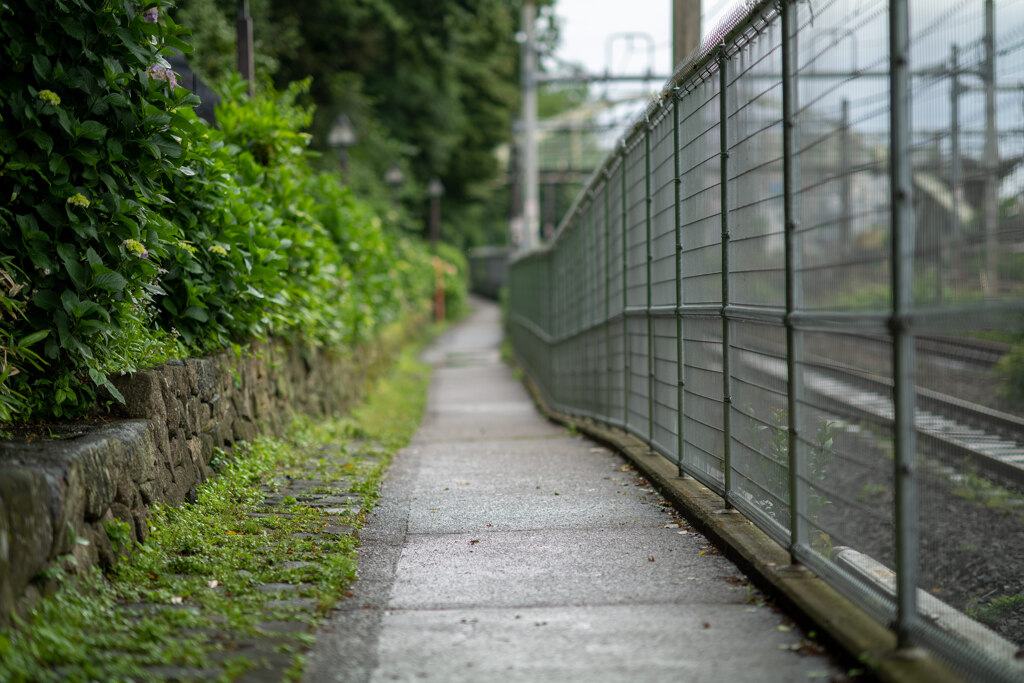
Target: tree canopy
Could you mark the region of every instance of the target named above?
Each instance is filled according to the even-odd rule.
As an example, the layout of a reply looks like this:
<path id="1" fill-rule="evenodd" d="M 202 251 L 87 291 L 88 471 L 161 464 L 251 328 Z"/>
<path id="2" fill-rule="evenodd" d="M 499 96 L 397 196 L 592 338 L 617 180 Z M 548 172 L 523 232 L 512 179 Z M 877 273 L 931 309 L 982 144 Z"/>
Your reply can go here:
<path id="1" fill-rule="evenodd" d="M 315 145 L 325 151 L 324 164 L 335 163 L 326 146 L 327 133 L 338 113 L 345 113 L 353 123 L 360 140 L 350 151 L 352 162 L 351 182 L 355 192 L 388 200 L 383 175 L 391 163 L 398 163 L 407 178 L 398 195 L 412 216 L 406 216 L 407 228 L 417 230 L 425 207 L 425 186 L 430 177 L 439 176 L 445 188 L 444 207 L 446 238 L 461 246 L 504 239 L 505 207 L 495 208 L 495 188 L 503 169 L 493 151 L 511 138 L 512 120 L 518 108 L 519 89 L 517 32 L 521 2 L 515 0 L 443 0 L 427 3 L 416 0 L 251 0 L 258 78 L 270 79 L 279 87 L 296 80 L 313 77 L 309 96 L 317 112 L 311 128 Z M 238 5 L 232 0 L 180 0 L 176 21 L 193 29 L 193 67 L 216 84 L 235 66 L 234 25 Z M 495 224 L 486 230 L 480 220 Z"/>

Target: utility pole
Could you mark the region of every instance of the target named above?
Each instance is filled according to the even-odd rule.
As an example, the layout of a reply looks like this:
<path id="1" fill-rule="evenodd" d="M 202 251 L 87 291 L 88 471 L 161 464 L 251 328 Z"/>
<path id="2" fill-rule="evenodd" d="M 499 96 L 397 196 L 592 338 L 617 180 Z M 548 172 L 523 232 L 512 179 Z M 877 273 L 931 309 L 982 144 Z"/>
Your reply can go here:
<path id="1" fill-rule="evenodd" d="M 520 250 L 527 251 L 536 247 L 539 243 L 539 207 L 537 129 L 537 96 L 535 28 L 536 8 L 534 0 L 524 0 L 521 17 L 522 27 L 525 37 L 522 46 L 522 114 L 523 128 L 522 132 L 523 196 L 523 232 L 518 246 Z"/>
<path id="2" fill-rule="evenodd" d="M 840 139 L 841 187 L 840 200 L 841 204 L 840 237 L 840 248 L 844 254 L 848 254 L 852 249 L 852 222 L 853 200 L 852 155 L 849 104 L 848 98 L 843 98 L 841 102 L 841 135 Z"/>
<path id="3" fill-rule="evenodd" d="M 984 289 L 986 296 L 993 297 L 998 295 L 998 224 L 999 220 L 998 193 L 998 178 L 999 164 L 996 125 L 996 104 L 994 16 L 994 0 L 985 0 L 984 62 L 982 76 L 984 83 L 985 116 L 984 169 L 985 173 L 983 210 L 984 214 L 985 248 L 985 276 Z"/>
<path id="4" fill-rule="evenodd" d="M 673 0 L 673 69 L 677 68 L 699 47 L 701 38 L 701 0 Z"/>
<path id="5" fill-rule="evenodd" d="M 962 162 L 959 103 L 961 94 L 959 52 L 958 44 L 952 44 L 951 49 L 950 66 L 951 70 L 950 105 L 950 133 L 951 137 L 950 152 L 950 180 L 952 203 L 952 222 L 951 239 L 953 247 L 954 270 L 954 288 L 960 287 L 963 279 L 962 253 L 963 249 L 963 225 L 961 219 L 961 202 L 963 197 L 962 174 Z"/>

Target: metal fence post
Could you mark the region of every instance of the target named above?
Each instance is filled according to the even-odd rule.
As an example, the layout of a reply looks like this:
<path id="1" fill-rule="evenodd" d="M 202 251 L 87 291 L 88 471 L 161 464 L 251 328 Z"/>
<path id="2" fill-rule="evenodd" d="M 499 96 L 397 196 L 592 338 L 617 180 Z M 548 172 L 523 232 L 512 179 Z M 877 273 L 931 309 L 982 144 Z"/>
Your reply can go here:
<path id="1" fill-rule="evenodd" d="M 720 148 L 721 162 L 720 167 L 721 237 L 721 290 L 723 415 L 723 437 L 724 499 L 726 507 L 731 509 L 732 479 L 731 444 L 731 389 L 729 320 L 728 316 L 729 296 L 729 247 L 730 235 L 728 177 L 729 144 L 728 137 L 728 83 L 726 46 L 724 42 L 719 47 L 718 60 L 720 87 L 719 99 L 720 119 Z"/>
<path id="2" fill-rule="evenodd" d="M 605 181 L 603 194 L 604 202 L 604 244 L 605 276 L 604 280 L 605 290 L 604 300 L 605 356 L 605 406 L 604 415 L 605 419 L 610 420 L 612 411 L 611 402 L 612 389 L 611 384 L 612 369 L 611 358 L 611 309 L 610 290 L 611 272 L 610 239 L 611 224 L 609 215 L 611 175 L 610 166 L 606 166 L 604 172 Z"/>
<path id="3" fill-rule="evenodd" d="M 620 148 L 622 157 L 620 174 L 622 251 L 622 310 L 624 370 L 623 380 L 624 386 L 623 415 L 623 428 L 628 431 L 629 425 L 630 367 L 629 330 L 627 313 L 628 303 L 628 260 L 627 237 L 628 232 L 627 211 L 627 178 L 626 145 L 625 140 Z"/>
<path id="4" fill-rule="evenodd" d="M 685 440 L 684 436 L 685 414 L 685 345 L 682 309 L 684 305 L 683 294 L 683 287 L 681 211 L 681 185 L 679 113 L 680 92 L 676 89 L 672 91 L 673 114 L 673 159 L 674 201 L 675 263 L 676 307 L 675 316 L 676 320 L 677 382 L 677 474 L 684 476 L 684 460 Z"/>
<path id="5" fill-rule="evenodd" d="M 653 319 L 651 314 L 652 296 L 652 212 L 653 198 L 651 190 L 651 137 L 653 130 L 652 124 L 647 119 L 644 130 L 645 152 L 645 194 L 646 268 L 646 319 L 647 341 L 648 413 L 647 440 L 654 442 L 654 356 Z"/>
<path id="6" fill-rule="evenodd" d="M 890 0 L 889 10 L 890 56 L 890 155 L 892 312 L 890 323 L 893 345 L 894 399 L 894 461 L 897 591 L 897 635 L 900 646 L 910 645 L 918 621 L 917 600 L 919 532 L 916 481 L 916 442 L 915 419 L 916 386 L 914 337 L 910 317 L 912 306 L 915 224 L 913 208 L 910 148 L 911 137 L 909 63 L 909 24 L 907 0 Z"/>
<path id="7" fill-rule="evenodd" d="M 543 254 L 543 275 L 542 279 L 547 301 L 545 308 L 545 330 L 550 336 L 545 344 L 546 350 L 546 373 L 548 381 L 548 395 L 553 401 L 555 397 L 555 387 L 551 386 L 551 380 L 554 376 L 554 357 L 555 353 L 553 339 L 555 335 L 554 324 L 554 311 L 556 302 L 553 296 L 552 279 L 551 274 L 552 270 L 553 250 Z"/>
<path id="8" fill-rule="evenodd" d="M 800 212 L 798 195 L 800 187 L 800 161 L 797 154 L 798 111 L 796 81 L 797 62 L 796 3 L 787 0 L 782 6 L 783 176 L 785 243 L 786 313 L 785 321 L 787 356 L 787 391 L 791 562 L 796 563 L 796 549 L 808 545 L 808 504 L 807 485 L 808 467 L 806 446 L 801 440 L 801 426 L 803 395 L 803 379 L 801 362 L 803 358 L 803 334 L 794 323 L 794 315 L 802 306 L 802 249 L 798 232 Z"/>

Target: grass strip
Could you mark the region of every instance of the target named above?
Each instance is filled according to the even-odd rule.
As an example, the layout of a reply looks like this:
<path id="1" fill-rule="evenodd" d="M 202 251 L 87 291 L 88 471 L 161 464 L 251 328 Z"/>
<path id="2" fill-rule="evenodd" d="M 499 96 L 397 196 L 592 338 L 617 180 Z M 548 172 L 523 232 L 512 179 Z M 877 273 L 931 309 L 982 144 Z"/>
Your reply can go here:
<path id="1" fill-rule="evenodd" d="M 149 538 L 105 576 L 95 569 L 76 576 L 55 568 L 47 578 L 59 584 L 55 592 L 39 600 L 27 618 L 0 632 L 0 681 L 35 681 L 232 680 L 251 670 L 275 670 L 285 679 L 298 679 L 316 625 L 346 594 L 355 574 L 358 558 L 356 533 L 377 499 L 380 482 L 395 452 L 407 443 L 422 419 L 431 368 L 416 358 L 421 345 L 409 346 L 350 417 L 316 421 L 299 417 L 281 438 L 262 437 L 217 456 L 218 477 L 201 485 L 197 502 L 179 507 L 153 506 Z M 113 522 L 107 531 L 116 546 L 128 533 Z"/>

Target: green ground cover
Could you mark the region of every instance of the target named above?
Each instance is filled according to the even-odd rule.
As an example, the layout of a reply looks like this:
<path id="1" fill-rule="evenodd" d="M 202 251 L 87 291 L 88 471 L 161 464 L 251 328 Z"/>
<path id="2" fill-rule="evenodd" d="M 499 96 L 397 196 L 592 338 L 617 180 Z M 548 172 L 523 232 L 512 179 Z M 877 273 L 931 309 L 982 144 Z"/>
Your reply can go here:
<path id="1" fill-rule="evenodd" d="M 104 576 L 96 569 L 77 579 L 58 569 L 49 578 L 58 588 L 37 602 L 27 619 L 0 633 L 0 681 L 112 681 L 196 678 L 231 680 L 249 671 L 276 667 L 283 677 L 298 678 L 314 627 L 347 593 L 358 563 L 357 532 L 377 498 L 380 482 L 393 454 L 406 443 L 421 422 L 431 368 L 416 358 L 419 346 L 409 346 L 351 416 L 316 422 L 300 417 L 282 438 L 262 437 L 218 458 L 219 476 L 201 486 L 197 503 L 176 508 L 155 507 L 150 538 Z M 113 540 L 126 537 L 115 524 L 107 530 Z M 324 508 L 318 504 L 340 499 L 348 504 Z"/>

